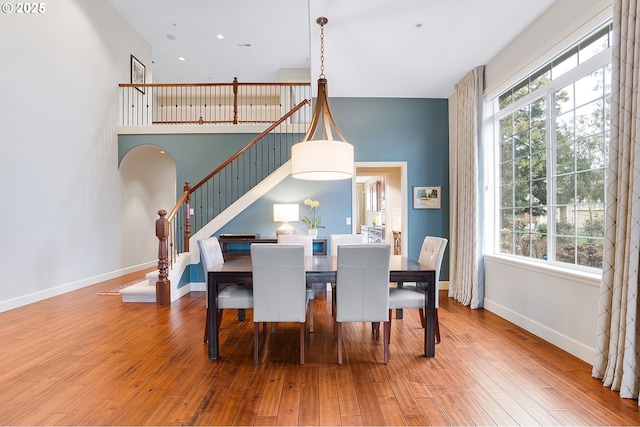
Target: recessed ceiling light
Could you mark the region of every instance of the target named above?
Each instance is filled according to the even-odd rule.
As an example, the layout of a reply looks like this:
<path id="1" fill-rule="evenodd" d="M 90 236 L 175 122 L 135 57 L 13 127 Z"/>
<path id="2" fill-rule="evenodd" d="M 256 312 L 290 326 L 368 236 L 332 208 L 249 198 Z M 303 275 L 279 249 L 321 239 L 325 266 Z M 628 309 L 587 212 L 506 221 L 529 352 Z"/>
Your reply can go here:
<path id="1" fill-rule="evenodd" d="M 221 34 L 217 34 L 216 38 L 217 36 L 217 38 L 222 40 L 223 38 L 224 40 L 224 36 Z"/>
<path id="2" fill-rule="evenodd" d="M 180 57 L 177 58 L 181 61 L 185 61 L 186 59 L 185 58 L 180 56 Z"/>
<path id="3" fill-rule="evenodd" d="M 166 152 L 164 150 L 160 150 L 160 154 L 165 154 Z"/>
<path id="4" fill-rule="evenodd" d="M 166 37 L 167 39 L 171 40 L 175 40 L 176 38 L 175 36 L 171 34 L 167 34 Z"/>

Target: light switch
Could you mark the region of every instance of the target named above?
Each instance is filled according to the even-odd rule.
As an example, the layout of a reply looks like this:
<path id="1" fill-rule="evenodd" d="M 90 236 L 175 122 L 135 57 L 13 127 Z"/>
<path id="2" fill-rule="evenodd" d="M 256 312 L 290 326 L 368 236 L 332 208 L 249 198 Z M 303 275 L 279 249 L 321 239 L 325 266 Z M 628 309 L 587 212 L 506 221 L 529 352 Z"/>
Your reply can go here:
<path id="1" fill-rule="evenodd" d="M 351 225 L 351 217 L 347 217 L 346 220 L 346 225 Z"/>

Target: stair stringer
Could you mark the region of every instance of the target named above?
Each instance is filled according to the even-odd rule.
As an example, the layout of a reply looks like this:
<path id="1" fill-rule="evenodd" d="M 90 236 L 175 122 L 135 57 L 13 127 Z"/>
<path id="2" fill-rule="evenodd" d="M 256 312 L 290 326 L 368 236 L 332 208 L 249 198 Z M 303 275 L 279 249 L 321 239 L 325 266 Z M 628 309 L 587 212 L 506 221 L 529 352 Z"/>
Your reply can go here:
<path id="1" fill-rule="evenodd" d="M 189 244 L 190 251 L 179 255 L 178 258 L 181 262 L 174 263 L 173 267 L 169 271 L 169 277 L 171 281 L 171 302 L 176 300 L 192 291 L 206 291 L 206 282 L 190 282 L 178 288 L 180 282 L 180 278 L 183 277 L 186 270 L 191 265 L 196 265 L 200 263 L 200 255 L 197 243 L 198 240 L 212 236 L 240 213 L 286 178 L 291 175 L 291 161 L 290 159 L 242 196 L 235 202 L 190 237 Z"/>

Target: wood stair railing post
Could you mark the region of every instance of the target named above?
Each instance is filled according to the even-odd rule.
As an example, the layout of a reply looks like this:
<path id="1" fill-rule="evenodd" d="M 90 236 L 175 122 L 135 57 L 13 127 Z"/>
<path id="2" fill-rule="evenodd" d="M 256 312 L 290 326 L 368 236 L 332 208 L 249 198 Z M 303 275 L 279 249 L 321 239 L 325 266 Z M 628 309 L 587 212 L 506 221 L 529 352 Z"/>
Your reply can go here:
<path id="1" fill-rule="evenodd" d="M 169 221 L 165 218 L 167 214 L 166 210 L 162 209 L 157 212 L 160 218 L 156 220 L 156 235 L 159 240 L 158 259 L 158 280 L 156 283 L 156 301 L 157 305 L 164 306 L 170 304 L 170 281 L 168 278 L 168 253 L 167 240 L 169 236 Z"/>
<path id="2" fill-rule="evenodd" d="M 190 226 L 191 224 L 190 215 L 191 217 L 190 203 L 191 195 L 189 182 L 185 182 L 184 188 L 184 192 L 187 196 L 185 201 L 184 222 L 185 229 L 184 238 L 185 239 L 184 244 L 185 252 L 189 252 L 190 249 L 189 242 L 191 235 L 191 230 Z"/>
<path id="3" fill-rule="evenodd" d="M 238 124 L 238 99 L 237 95 L 238 91 L 238 81 L 237 77 L 234 77 L 233 82 L 234 105 L 233 116 L 233 124 L 236 125 Z"/>

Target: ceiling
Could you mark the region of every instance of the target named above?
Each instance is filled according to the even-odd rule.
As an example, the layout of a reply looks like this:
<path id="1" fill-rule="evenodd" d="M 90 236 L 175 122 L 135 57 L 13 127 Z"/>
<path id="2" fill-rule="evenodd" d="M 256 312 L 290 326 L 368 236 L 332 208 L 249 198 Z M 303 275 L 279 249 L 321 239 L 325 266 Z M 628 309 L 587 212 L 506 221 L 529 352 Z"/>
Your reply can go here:
<path id="1" fill-rule="evenodd" d="M 152 46 L 152 78 L 154 83 L 184 83 L 231 82 L 235 75 L 241 82 L 271 82 L 280 80 L 279 70 L 285 68 L 309 68 L 309 77 L 314 83 L 320 73 L 320 27 L 315 21 L 318 16 L 326 16 L 330 22 L 324 27 L 325 49 L 324 71 L 331 97 L 447 98 L 453 93 L 455 84 L 473 67 L 487 63 L 556 0 L 237 0 L 108 0 Z"/>

